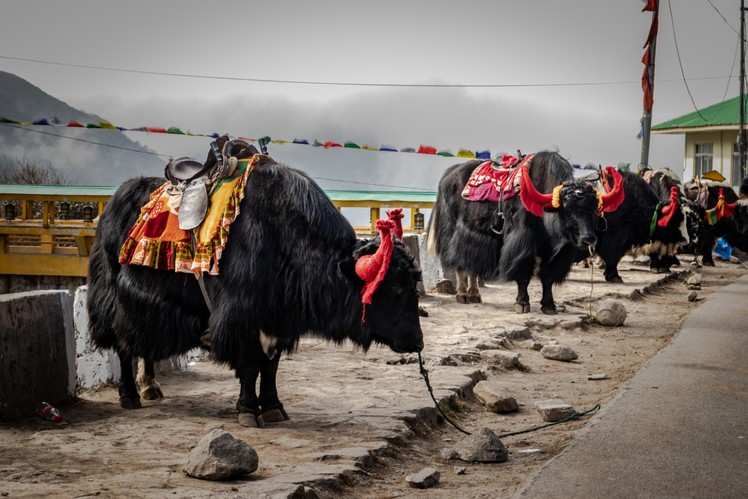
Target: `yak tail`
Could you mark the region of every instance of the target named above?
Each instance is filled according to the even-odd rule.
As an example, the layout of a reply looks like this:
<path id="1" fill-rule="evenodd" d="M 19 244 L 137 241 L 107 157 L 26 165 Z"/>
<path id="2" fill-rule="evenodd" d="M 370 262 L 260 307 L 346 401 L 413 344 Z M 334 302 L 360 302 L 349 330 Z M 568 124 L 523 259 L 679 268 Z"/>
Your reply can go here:
<path id="1" fill-rule="evenodd" d="M 439 240 L 437 233 L 439 225 L 439 215 L 440 209 L 441 193 L 437 193 L 437 198 L 430 215 L 427 231 L 427 253 L 431 256 L 435 256 L 439 253 L 438 238 Z"/>

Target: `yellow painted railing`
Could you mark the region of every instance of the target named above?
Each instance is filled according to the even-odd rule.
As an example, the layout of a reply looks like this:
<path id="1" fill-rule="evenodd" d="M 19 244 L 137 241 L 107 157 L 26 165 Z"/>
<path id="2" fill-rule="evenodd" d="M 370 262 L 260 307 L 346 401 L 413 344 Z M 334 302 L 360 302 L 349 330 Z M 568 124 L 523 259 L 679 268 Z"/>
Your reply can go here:
<path id="1" fill-rule="evenodd" d="M 95 236 L 97 217 L 115 190 L 109 187 L 0 185 L 0 275 L 71 276 L 84 278 L 87 274 L 88 255 Z M 374 233 L 374 225 L 383 213 L 381 208 L 402 207 L 410 210 L 409 223 L 405 223 L 408 232 L 422 232 L 424 226 L 422 209 L 431 209 L 436 194 L 424 192 L 356 191 L 327 190 L 327 194 L 338 208 L 369 208 L 370 226 L 354 228 L 359 235 L 368 235 Z"/>

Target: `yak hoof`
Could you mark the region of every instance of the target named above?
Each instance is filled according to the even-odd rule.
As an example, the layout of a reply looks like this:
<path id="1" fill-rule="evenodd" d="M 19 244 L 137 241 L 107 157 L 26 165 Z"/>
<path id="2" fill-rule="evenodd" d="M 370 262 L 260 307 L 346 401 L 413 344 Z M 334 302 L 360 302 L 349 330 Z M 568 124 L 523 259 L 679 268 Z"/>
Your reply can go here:
<path id="1" fill-rule="evenodd" d="M 134 397 L 130 397 L 120 396 L 120 405 L 123 409 L 127 409 L 129 410 L 142 408 L 142 403 L 141 405 L 140 397 L 136 396 Z"/>
<path id="2" fill-rule="evenodd" d="M 704 266 L 714 267 L 716 266 L 714 262 L 715 261 L 703 261 L 702 264 Z"/>
<path id="3" fill-rule="evenodd" d="M 465 304 L 469 303 L 468 298 L 468 296 L 464 294 L 457 294 L 456 297 L 456 301 L 461 304 Z"/>
<path id="4" fill-rule="evenodd" d="M 158 384 L 152 384 L 140 390 L 140 398 L 147 400 L 158 400 L 164 398 L 163 392 Z"/>
<path id="5" fill-rule="evenodd" d="M 468 298 L 469 303 L 482 303 L 482 299 L 480 295 L 469 295 Z"/>
<path id="6" fill-rule="evenodd" d="M 529 303 L 515 303 L 513 308 L 516 313 L 521 314 L 530 313 L 531 309 L 531 308 Z"/>
<path id="7" fill-rule="evenodd" d="M 557 307 L 554 305 L 542 305 L 541 308 L 541 312 L 546 315 L 556 315 L 558 312 Z"/>
<path id="8" fill-rule="evenodd" d="M 238 414 L 238 424 L 241 426 L 253 428 L 264 428 L 264 423 L 261 417 L 254 413 L 250 412 L 242 412 Z"/>
<path id="9" fill-rule="evenodd" d="M 290 419 L 285 411 L 282 407 L 279 407 L 262 412 L 258 418 L 262 420 L 265 424 L 276 423 L 286 421 Z"/>
<path id="10" fill-rule="evenodd" d="M 605 279 L 607 282 L 614 283 L 618 283 L 620 284 L 624 282 L 620 275 L 615 275 L 613 276 L 606 276 Z"/>
<path id="11" fill-rule="evenodd" d="M 206 350 L 211 351 L 213 346 L 212 336 L 211 332 L 208 330 L 199 338 L 200 347 Z"/>

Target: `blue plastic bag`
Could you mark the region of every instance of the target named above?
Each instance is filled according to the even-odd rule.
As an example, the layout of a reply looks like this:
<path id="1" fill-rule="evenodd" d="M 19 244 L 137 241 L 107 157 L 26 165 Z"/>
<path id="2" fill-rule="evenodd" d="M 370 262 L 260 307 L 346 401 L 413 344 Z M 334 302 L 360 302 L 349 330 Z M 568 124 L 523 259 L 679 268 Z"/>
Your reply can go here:
<path id="1" fill-rule="evenodd" d="M 730 261 L 732 254 L 732 246 L 726 241 L 722 238 L 719 238 L 716 243 L 716 245 L 713 252 L 722 260 L 726 261 Z"/>

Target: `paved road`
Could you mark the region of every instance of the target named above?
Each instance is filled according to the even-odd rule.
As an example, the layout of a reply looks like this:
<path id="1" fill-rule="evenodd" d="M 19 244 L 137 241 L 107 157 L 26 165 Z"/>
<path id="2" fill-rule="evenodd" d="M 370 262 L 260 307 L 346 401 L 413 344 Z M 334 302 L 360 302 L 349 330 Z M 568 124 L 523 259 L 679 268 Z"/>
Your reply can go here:
<path id="1" fill-rule="evenodd" d="M 635 498 L 748 497 L 748 275 L 735 283 L 719 290 L 689 316 L 673 343 L 651 360 L 577 438 L 570 448 L 547 464 L 517 496 L 524 498 Z"/>

